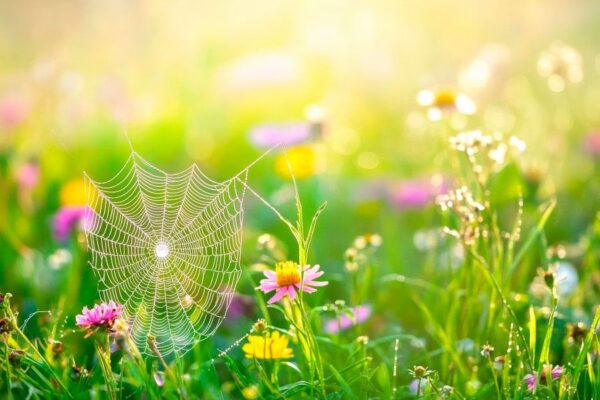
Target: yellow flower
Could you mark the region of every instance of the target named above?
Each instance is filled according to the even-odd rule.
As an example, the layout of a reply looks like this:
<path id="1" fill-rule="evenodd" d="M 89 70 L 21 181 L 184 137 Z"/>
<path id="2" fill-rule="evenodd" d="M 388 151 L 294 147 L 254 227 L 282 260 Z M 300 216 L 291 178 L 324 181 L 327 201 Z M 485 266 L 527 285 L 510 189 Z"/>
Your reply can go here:
<path id="1" fill-rule="evenodd" d="M 75 179 L 68 182 L 61 188 L 60 195 L 60 202 L 62 206 L 76 206 L 85 205 L 87 202 L 85 191 L 85 182 L 81 179 Z"/>
<path id="2" fill-rule="evenodd" d="M 317 151 L 313 146 L 306 145 L 304 146 L 298 146 L 291 148 L 285 153 L 279 154 L 275 162 L 275 169 L 277 174 L 283 178 L 290 179 L 293 172 L 293 176 L 298 179 L 308 177 L 318 173 L 322 170 L 321 160 Z M 291 167 L 291 174 L 288 165 L 288 160 Z"/>
<path id="3" fill-rule="evenodd" d="M 255 384 L 250 386 L 246 387 L 242 390 L 242 394 L 245 400 L 253 400 L 257 398 L 258 398 L 258 390 Z"/>
<path id="4" fill-rule="evenodd" d="M 278 359 L 291 358 L 293 355 L 293 350 L 288 345 L 289 339 L 286 335 L 281 335 L 277 330 L 271 333 L 267 333 L 263 336 L 251 335 L 248 338 L 248 343 L 243 345 L 242 349 L 245 353 L 245 358 L 268 359 Z"/>

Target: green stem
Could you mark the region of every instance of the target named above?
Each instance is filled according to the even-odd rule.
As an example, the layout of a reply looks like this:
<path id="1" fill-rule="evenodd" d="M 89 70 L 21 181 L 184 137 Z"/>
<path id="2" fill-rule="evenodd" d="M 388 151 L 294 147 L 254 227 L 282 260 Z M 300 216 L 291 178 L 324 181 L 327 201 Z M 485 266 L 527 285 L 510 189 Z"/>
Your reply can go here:
<path id="1" fill-rule="evenodd" d="M 488 356 L 488 362 L 494 381 L 497 394 L 497 398 L 499 399 L 502 397 L 501 394 L 499 383 L 493 365 L 493 363 L 490 356 Z"/>
<path id="2" fill-rule="evenodd" d="M 37 357 L 43 362 L 52 375 L 58 384 L 64 391 L 69 398 L 73 398 L 72 394 L 71 394 L 58 375 L 52 366 L 40 352 L 37 348 L 29 339 L 19 327 L 17 321 L 16 317 L 12 311 L 10 304 L 5 305 L 6 314 L 12 325 L 12 328 L 23 341 L 31 348 L 35 355 Z M 8 301 L 6 297 L 4 301 Z"/>
<path id="3" fill-rule="evenodd" d="M 9 356 L 9 352 L 8 339 L 7 335 L 3 335 L 4 337 L 5 349 L 5 353 L 6 371 L 7 397 L 8 399 L 12 399 L 11 380 L 10 365 Z"/>

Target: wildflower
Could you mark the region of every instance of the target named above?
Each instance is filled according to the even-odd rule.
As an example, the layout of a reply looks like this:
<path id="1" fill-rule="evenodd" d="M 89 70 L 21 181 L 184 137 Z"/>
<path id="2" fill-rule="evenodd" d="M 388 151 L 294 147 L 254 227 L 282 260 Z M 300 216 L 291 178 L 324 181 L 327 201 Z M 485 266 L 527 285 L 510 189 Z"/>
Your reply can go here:
<path id="1" fill-rule="evenodd" d="M 277 263 L 275 271 L 265 271 L 264 274 L 267 279 L 262 279 L 258 288 L 265 293 L 276 291 L 275 295 L 267 302 L 270 304 L 276 302 L 287 294 L 291 300 L 295 299 L 297 289 L 309 293 L 313 293 L 317 290 L 312 286 L 324 286 L 329 283 L 325 281 L 315 281 L 325 272 L 319 271 L 320 265 L 311 266 L 307 265 L 301 269 L 296 262 L 289 261 Z"/>
<path id="2" fill-rule="evenodd" d="M 21 191 L 25 191 L 33 189 L 37 184 L 39 180 L 40 173 L 40 169 L 37 163 L 32 161 L 27 163 L 23 165 L 17 170 L 16 175 L 17 180 L 19 187 Z"/>
<path id="3" fill-rule="evenodd" d="M 291 147 L 284 153 L 278 155 L 275 162 L 275 169 L 277 174 L 282 177 L 290 180 L 292 176 L 299 179 L 309 177 L 319 173 L 323 168 L 322 158 L 318 149 L 313 146 L 305 145 Z"/>
<path id="4" fill-rule="evenodd" d="M 484 234 L 482 213 L 485 209 L 484 205 L 474 199 L 473 195 L 467 187 L 464 186 L 455 190 L 448 192 L 448 194 L 437 196 L 436 201 L 442 211 L 451 211 L 458 216 L 460 223 L 458 230 L 452 229 L 445 227 L 444 232 L 450 235 L 463 240 L 467 244 L 473 244 L 476 239 Z"/>
<path id="5" fill-rule="evenodd" d="M 53 235 L 55 239 L 60 242 L 67 240 L 73 230 L 77 228 L 82 228 L 91 226 L 91 214 L 86 214 L 86 206 L 65 206 L 60 209 L 54 217 L 53 222 Z"/>
<path id="6" fill-rule="evenodd" d="M 435 175 L 427 179 L 418 179 L 402 181 L 395 185 L 390 190 L 389 195 L 391 204 L 400 210 L 419 208 L 423 208 L 432 202 L 436 196 L 446 193 L 448 186 L 447 182 L 439 175 Z"/>
<path id="7" fill-rule="evenodd" d="M 444 385 L 440 390 L 442 396 L 444 396 L 444 398 L 448 396 L 450 396 L 454 393 L 454 389 L 453 387 L 448 385 Z"/>
<path id="8" fill-rule="evenodd" d="M 493 366 L 495 370 L 501 371 L 504 367 L 505 360 L 505 356 L 503 355 L 495 357 L 495 358 L 493 362 Z"/>
<path id="9" fill-rule="evenodd" d="M 485 344 L 482 348 L 481 352 L 481 356 L 484 357 L 490 357 L 494 350 L 494 347 L 488 344 Z"/>
<path id="10" fill-rule="evenodd" d="M 164 386 L 164 373 L 161 371 L 156 371 L 153 375 L 154 380 L 158 387 L 160 387 Z"/>
<path id="11" fill-rule="evenodd" d="M 91 310 L 85 306 L 82 311 L 82 314 L 76 315 L 76 322 L 78 326 L 89 329 L 95 327 L 105 326 L 112 329 L 116 319 L 122 315 L 122 305 L 118 304 L 113 301 L 107 303 L 96 304 Z"/>
<path id="12" fill-rule="evenodd" d="M 87 200 L 85 188 L 85 183 L 83 179 L 76 179 L 69 181 L 62 186 L 60 193 L 60 204 L 63 206 L 81 206 L 86 204 Z"/>
<path id="13" fill-rule="evenodd" d="M 331 334 L 336 333 L 349 328 L 358 324 L 365 322 L 371 315 L 372 311 L 371 306 L 367 305 L 362 305 L 349 309 L 353 315 L 349 316 L 344 313 L 338 316 L 340 317 L 327 320 L 324 324 L 324 331 Z"/>
<path id="14" fill-rule="evenodd" d="M 297 123 L 271 124 L 260 125 L 252 129 L 250 133 L 250 137 L 253 144 L 259 148 L 270 148 L 278 145 L 287 146 L 300 144 L 309 141 L 313 136 L 313 129 L 312 124 L 304 122 L 299 122 Z"/>
<path id="15" fill-rule="evenodd" d="M 367 345 L 369 341 L 369 337 L 365 335 L 361 335 L 356 338 L 356 342 L 361 345 L 365 346 Z"/>
<path id="16" fill-rule="evenodd" d="M 432 90 L 429 89 L 420 91 L 417 95 L 417 101 L 419 105 L 427 108 L 427 115 L 430 120 L 435 121 L 442 119 L 445 116 L 454 112 L 458 112 L 467 115 L 473 114 L 476 110 L 476 105 L 470 97 L 463 93 L 451 89 L 439 88 Z"/>
<path id="17" fill-rule="evenodd" d="M 249 317 L 253 315 L 254 305 L 254 301 L 252 297 L 235 293 L 232 298 L 230 305 L 227 311 L 226 320 L 227 322 L 231 322 L 236 320 L 243 316 Z"/>
<path id="18" fill-rule="evenodd" d="M 581 56 L 578 51 L 571 47 L 560 43 L 553 43 L 550 48 L 542 53 L 538 59 L 537 68 L 539 74 L 543 77 L 547 79 L 547 84 L 550 89 L 555 92 L 562 92 L 565 88 L 567 83 L 579 83 L 583 78 L 583 70 Z"/>
<path id="19" fill-rule="evenodd" d="M 271 250 L 275 248 L 276 246 L 276 241 L 274 237 L 270 234 L 266 233 L 261 235 L 260 235 L 257 240 L 258 248 L 262 250 Z"/>
<path id="20" fill-rule="evenodd" d="M 550 290 L 555 289 L 559 296 L 568 296 L 572 294 L 577 287 L 579 278 L 577 271 L 570 262 L 560 261 L 556 263 L 548 270 L 539 269 L 538 274 L 534 279 L 530 286 L 530 291 L 538 297 L 542 297 Z"/>
<path id="21" fill-rule="evenodd" d="M 559 378 L 564 372 L 564 368 L 558 365 L 553 367 L 549 364 L 543 365 L 542 371 L 540 375 L 539 382 L 542 384 L 548 384 L 546 383 L 548 372 L 550 372 L 551 380 L 553 381 Z M 527 389 L 530 391 L 534 390 L 536 386 L 537 376 L 537 371 L 532 373 L 528 374 L 524 377 L 524 381 L 527 385 Z"/>
<path id="22" fill-rule="evenodd" d="M 593 132 L 587 135 L 584 139 L 583 143 L 583 147 L 584 151 L 592 156 L 596 157 L 600 156 L 600 131 L 596 131 L 598 132 Z"/>
<path id="23" fill-rule="evenodd" d="M 22 122 L 27 116 L 29 109 L 28 103 L 23 96 L 13 94 L 9 94 L 0 99 L 0 129 L 5 128 L 3 129 L 9 130 L 14 128 Z"/>
<path id="24" fill-rule="evenodd" d="M 483 168 L 477 161 L 475 156 L 480 153 L 486 154 L 489 159 L 494 162 L 496 166 L 502 165 L 505 163 L 507 155 L 511 152 L 518 154 L 526 150 L 526 143 L 514 135 L 505 140 L 504 135 L 498 132 L 491 134 L 485 134 L 480 130 L 473 130 L 461 132 L 449 139 L 451 147 L 459 151 L 463 152 L 468 156 L 475 173 L 481 174 Z"/>
<path id="25" fill-rule="evenodd" d="M 282 335 L 277 331 L 270 333 L 266 333 L 263 335 L 250 335 L 248 338 L 248 342 L 242 346 L 246 358 L 267 359 L 285 359 L 293 357 L 293 350 L 288 345 L 289 339 L 286 335 Z"/>
<path id="26" fill-rule="evenodd" d="M 48 258 L 48 263 L 50 267 L 55 270 L 58 270 L 67 264 L 72 261 L 72 255 L 68 250 L 60 248 L 53 252 Z"/>
<path id="27" fill-rule="evenodd" d="M 576 343 L 579 344 L 583 342 L 589 331 L 589 329 L 583 322 L 576 323 L 567 323 L 567 333 L 568 343 L 572 345 Z"/>
<path id="28" fill-rule="evenodd" d="M 426 378 L 431 375 L 434 372 L 426 367 L 422 366 L 414 366 L 413 369 L 409 370 L 409 373 L 413 378 L 418 379 Z"/>
<path id="29" fill-rule="evenodd" d="M 265 319 L 261 318 L 260 318 L 252 325 L 251 332 L 254 333 L 260 333 L 264 332 L 267 328 L 268 325 Z"/>
<path id="30" fill-rule="evenodd" d="M 353 247 L 349 248 L 345 251 L 345 268 L 350 272 L 354 272 L 358 270 L 359 266 L 359 265 L 357 261 L 359 253 L 358 252 L 356 248 Z"/>
<path id="31" fill-rule="evenodd" d="M 358 237 L 354 240 L 354 247 L 358 249 L 363 249 L 367 247 L 380 247 L 382 243 L 382 237 L 378 234 L 365 234 Z"/>
<path id="32" fill-rule="evenodd" d="M 242 395 L 244 399 L 249 400 L 253 400 L 258 398 L 259 393 L 258 389 L 256 385 L 251 385 L 242 389 Z"/>

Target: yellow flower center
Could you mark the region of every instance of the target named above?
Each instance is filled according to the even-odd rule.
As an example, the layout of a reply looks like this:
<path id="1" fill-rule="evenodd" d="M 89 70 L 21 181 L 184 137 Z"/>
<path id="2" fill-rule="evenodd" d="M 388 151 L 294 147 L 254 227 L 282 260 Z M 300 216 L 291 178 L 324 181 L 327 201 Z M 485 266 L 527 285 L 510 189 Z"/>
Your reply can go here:
<path id="1" fill-rule="evenodd" d="M 448 107 L 454 107 L 456 100 L 456 94 L 449 90 L 440 90 L 435 93 L 435 97 L 434 104 L 439 107 L 443 108 Z"/>
<path id="2" fill-rule="evenodd" d="M 298 266 L 295 262 L 289 261 L 281 262 L 276 265 L 276 280 L 279 287 L 288 286 L 296 284 L 301 282 L 301 278 L 300 271 Z"/>

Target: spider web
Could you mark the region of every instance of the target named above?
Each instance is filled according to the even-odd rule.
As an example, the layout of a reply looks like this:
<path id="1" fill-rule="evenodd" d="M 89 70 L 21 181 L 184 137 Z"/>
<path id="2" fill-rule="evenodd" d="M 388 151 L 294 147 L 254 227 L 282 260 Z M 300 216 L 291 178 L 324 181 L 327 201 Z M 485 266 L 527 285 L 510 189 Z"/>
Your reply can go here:
<path id="1" fill-rule="evenodd" d="M 154 337 L 158 349 L 162 355 L 186 353 L 196 342 L 212 335 L 224 319 L 241 273 L 240 262 L 242 239 L 243 205 L 248 169 L 225 182 L 217 182 L 205 176 L 195 164 L 182 172 L 171 174 L 159 170 L 133 151 L 122 169 L 110 180 L 103 182 L 95 181 L 85 174 L 88 204 L 85 230 L 91 257 L 90 262 L 99 280 L 99 294 L 103 301 L 113 300 L 122 304 L 136 344 L 143 353 L 152 355 L 153 351 L 148 344 L 148 336 Z"/>

